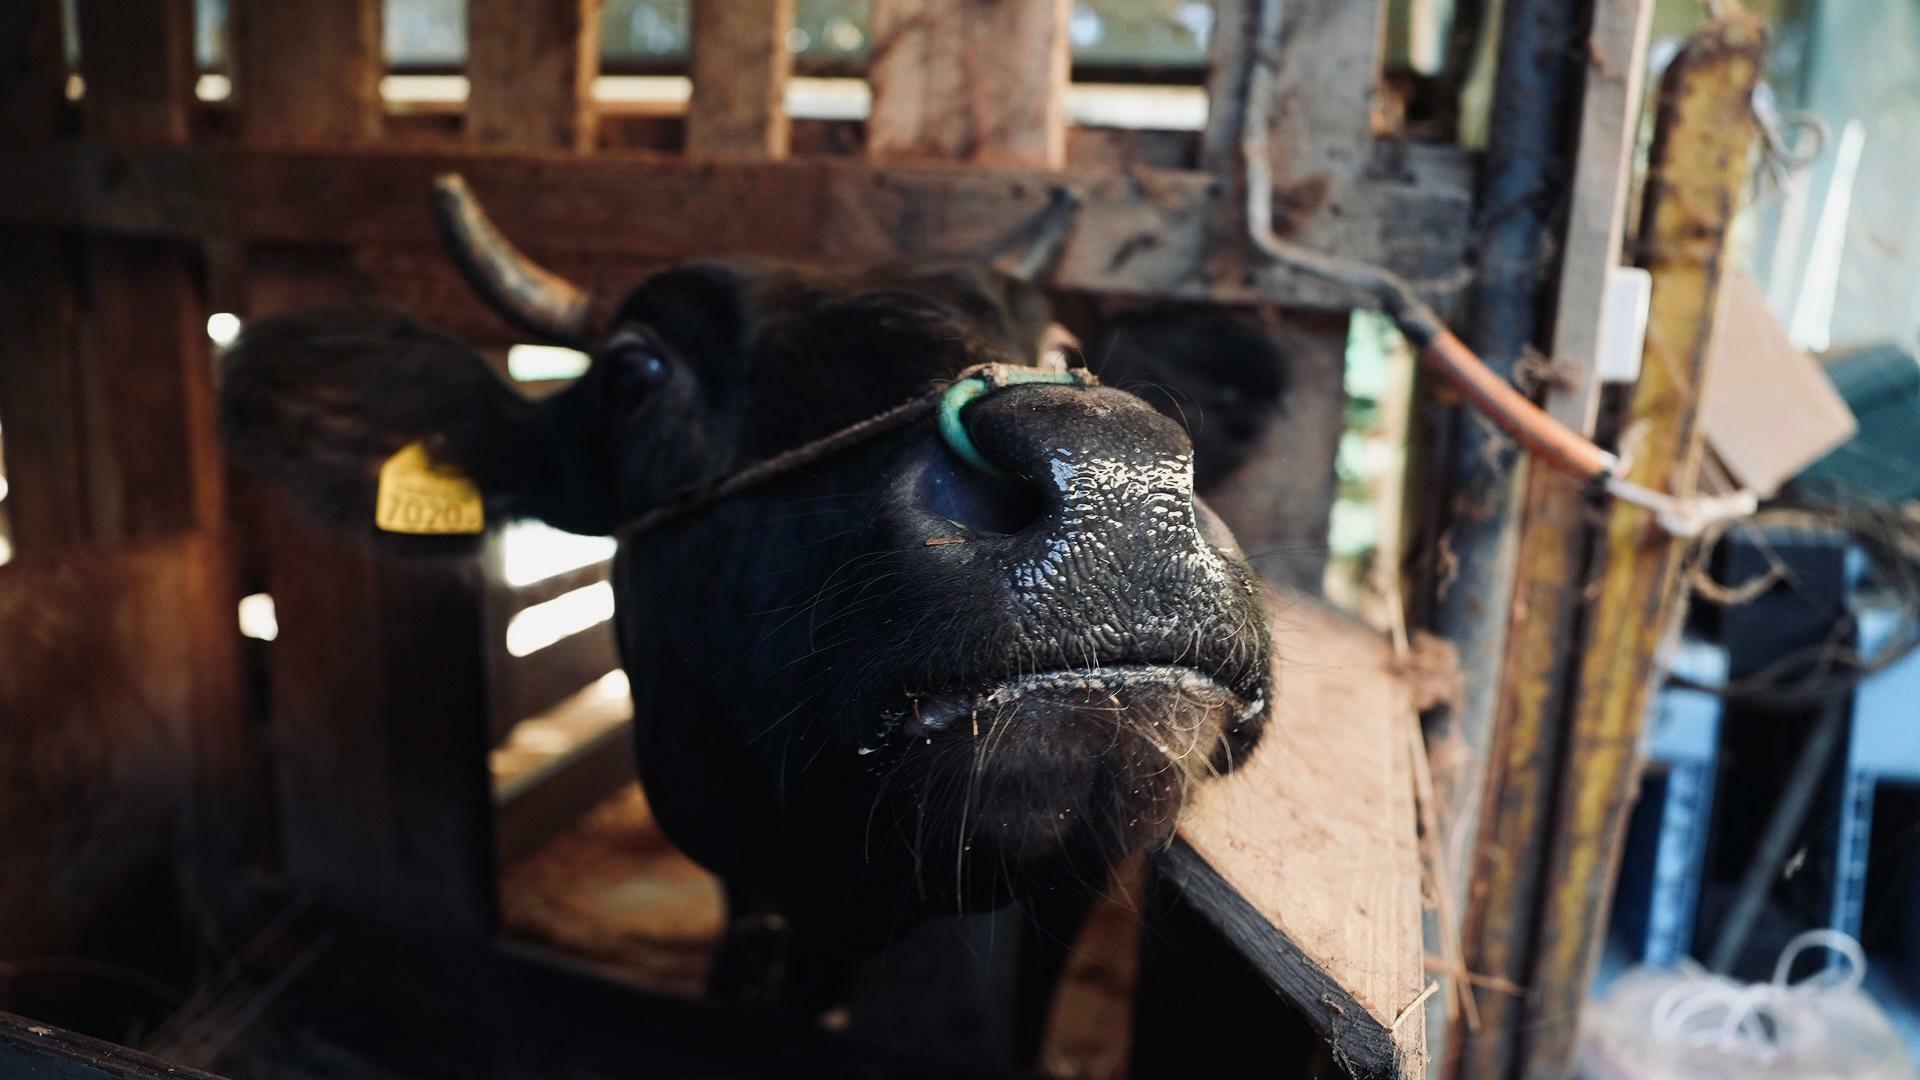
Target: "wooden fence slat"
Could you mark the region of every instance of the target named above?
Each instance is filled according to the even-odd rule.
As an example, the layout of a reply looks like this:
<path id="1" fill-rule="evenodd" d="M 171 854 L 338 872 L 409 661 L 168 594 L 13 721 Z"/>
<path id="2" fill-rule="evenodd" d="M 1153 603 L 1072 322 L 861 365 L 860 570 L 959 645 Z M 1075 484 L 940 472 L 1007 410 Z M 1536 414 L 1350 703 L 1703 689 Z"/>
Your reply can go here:
<path id="1" fill-rule="evenodd" d="M 397 557 L 313 523 L 277 492 L 266 496 L 266 582 L 277 609 L 281 633 L 269 650 L 276 785 L 283 868 L 290 880 L 340 904 L 384 917 L 471 933 L 486 932 L 494 923 L 491 803 L 486 769 L 487 705 L 482 643 L 485 629 L 477 570 L 470 560 Z"/>
<path id="2" fill-rule="evenodd" d="M 793 62 L 787 38 L 793 24 L 793 0 L 694 0 L 692 14 L 691 67 L 693 90 L 687 121 L 687 151 L 694 156 L 775 159 L 787 157 L 790 139 L 785 93 Z"/>
<path id="3" fill-rule="evenodd" d="M 65 111 L 65 59 L 63 50 L 59 0 L 0 0 L 0 148 L 50 140 L 58 131 Z"/>
<path id="4" fill-rule="evenodd" d="M 1620 262 L 1632 164 L 1639 124 L 1654 0 L 1598 0 L 1593 6 L 1577 152 L 1567 201 L 1568 219 L 1561 250 L 1552 357 L 1557 378 L 1542 402 L 1549 413 L 1574 430 L 1591 434 L 1598 410 L 1599 388 L 1592 380 L 1610 273 Z"/>
<path id="5" fill-rule="evenodd" d="M 81 68 L 87 89 L 81 107 L 89 135 L 126 142 L 181 142 L 187 140 L 197 74 L 193 60 L 193 0 L 80 0 L 77 7 Z"/>
<path id="6" fill-rule="evenodd" d="M 211 415 L 211 365 L 201 298 L 186 266 L 191 254 L 179 244 L 106 237 L 85 242 L 91 287 L 82 330 L 83 357 L 81 381 L 86 438 L 86 475 L 94 538 L 107 539 L 152 535 L 194 527 L 218 525 L 223 483 Z"/>
<path id="7" fill-rule="evenodd" d="M 1378 82 L 1385 5 L 1377 0 L 1301 0 L 1284 5 L 1279 57 L 1276 62 L 1276 101 L 1270 114 L 1275 125 L 1270 144 L 1275 154 L 1276 207 L 1326 198 L 1333 181 L 1361 174 L 1369 161 L 1373 102 Z M 1209 80 L 1210 112 L 1202 138 L 1202 164 L 1215 171 L 1228 167 L 1237 151 L 1238 125 L 1233 106 L 1244 93 L 1249 49 L 1261 0 L 1217 0 Z M 1287 189 L 1297 187 L 1293 197 L 1283 197 Z"/>
<path id="8" fill-rule="evenodd" d="M 596 113 L 591 88 L 599 68 L 601 0 L 467 0 L 469 90 L 465 139 L 475 145 L 592 150 L 596 136 Z"/>
<path id="9" fill-rule="evenodd" d="M 869 71 L 873 100 L 868 127 L 868 153 L 875 160 L 937 159 L 1056 168 L 1065 162 L 1065 100 L 1070 68 L 1069 0 L 874 0 Z"/>
<path id="10" fill-rule="evenodd" d="M 0 336 L 0 422 L 3 426 L 9 494 L 6 501 L 16 554 L 52 553 L 84 540 L 89 535 L 80 388 L 75 261 L 63 240 L 47 233 L 0 232 L 0 245 L 9 255 L 0 261 L 0 323 L 9 330 Z"/>
<path id="11" fill-rule="evenodd" d="M 218 526 L 222 483 L 211 425 L 211 378 L 204 319 L 191 250 L 162 242 L 109 238 L 88 239 L 85 259 L 91 280 L 80 377 L 86 440 L 85 457 L 94 536 L 101 539 L 152 534 L 199 525 Z M 188 139 L 195 76 L 191 0 L 82 0 L 78 8 L 82 68 L 89 85 L 82 110 L 89 133 L 119 141 L 179 143 Z"/>
<path id="12" fill-rule="evenodd" d="M 251 141 L 295 144 L 356 142 L 376 139 L 381 130 L 382 108 L 378 85 L 383 72 L 380 0 L 233 0 L 230 10 L 236 107 L 242 133 Z"/>

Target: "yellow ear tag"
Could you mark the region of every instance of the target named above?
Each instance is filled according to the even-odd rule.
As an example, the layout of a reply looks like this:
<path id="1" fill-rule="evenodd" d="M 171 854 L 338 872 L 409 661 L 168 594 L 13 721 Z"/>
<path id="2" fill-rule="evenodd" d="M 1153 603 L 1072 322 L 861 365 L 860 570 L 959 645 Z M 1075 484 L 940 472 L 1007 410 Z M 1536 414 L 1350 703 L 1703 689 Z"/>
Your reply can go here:
<path id="1" fill-rule="evenodd" d="M 396 453 L 381 465 L 376 506 L 376 526 L 386 532 L 421 535 L 477 534 L 484 530 L 483 504 L 479 491 L 470 479 L 458 472 L 435 464 L 429 457 L 422 442 L 415 441 Z"/>

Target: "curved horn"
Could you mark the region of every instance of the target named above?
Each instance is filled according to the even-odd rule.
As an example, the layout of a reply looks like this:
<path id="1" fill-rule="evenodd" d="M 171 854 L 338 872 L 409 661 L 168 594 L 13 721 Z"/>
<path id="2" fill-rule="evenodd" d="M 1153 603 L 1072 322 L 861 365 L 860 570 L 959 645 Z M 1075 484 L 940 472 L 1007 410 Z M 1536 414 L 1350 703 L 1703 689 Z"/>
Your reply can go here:
<path id="1" fill-rule="evenodd" d="M 471 286 L 498 313 L 518 327 L 552 341 L 577 348 L 585 348 L 589 337 L 590 297 L 578 287 L 537 265 L 509 242 L 486 215 L 467 183 L 457 174 L 445 174 L 434 182 L 434 210 L 444 241 Z"/>

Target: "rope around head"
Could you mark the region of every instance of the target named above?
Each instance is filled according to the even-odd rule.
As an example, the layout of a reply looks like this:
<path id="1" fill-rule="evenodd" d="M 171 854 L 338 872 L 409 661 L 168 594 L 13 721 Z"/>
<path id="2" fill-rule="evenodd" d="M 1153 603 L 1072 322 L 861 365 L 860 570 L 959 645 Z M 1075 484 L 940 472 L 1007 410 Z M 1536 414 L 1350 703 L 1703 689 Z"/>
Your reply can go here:
<path id="1" fill-rule="evenodd" d="M 834 455 L 870 439 L 905 427 L 937 411 L 937 427 L 945 444 L 968 465 L 990 475 L 1006 476 L 1008 472 L 982 455 L 966 427 L 961 413 L 968 405 L 994 391 L 1015 385 L 1038 384 L 1097 386 L 1098 380 L 1087 368 L 1056 369 L 987 362 L 963 370 L 951 383 L 812 441 L 741 468 L 706 489 L 643 513 L 615 531 L 616 538 L 624 541 L 674 521 L 693 516 L 717 504 L 778 477 Z"/>

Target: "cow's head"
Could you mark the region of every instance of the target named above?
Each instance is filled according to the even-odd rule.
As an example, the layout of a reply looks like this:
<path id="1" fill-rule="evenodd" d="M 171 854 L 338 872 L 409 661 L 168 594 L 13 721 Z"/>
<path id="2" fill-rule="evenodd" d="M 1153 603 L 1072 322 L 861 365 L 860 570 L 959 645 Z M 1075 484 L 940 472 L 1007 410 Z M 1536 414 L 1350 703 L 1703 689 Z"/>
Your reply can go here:
<path id="1" fill-rule="evenodd" d="M 1180 426 L 1129 394 L 1105 387 L 1034 385 L 992 391 L 961 414 L 973 442 L 998 472 L 967 466 L 927 421 L 878 437 L 622 544 L 616 570 L 620 648 L 635 691 L 642 777 L 667 832 L 738 891 L 777 897 L 791 908 L 868 919 L 915 906 L 996 903 L 1024 883 L 1093 878 L 1109 861 L 1167 838 L 1190 786 L 1244 757 L 1260 734 L 1269 703 L 1268 645 L 1256 583 L 1217 520 L 1193 498 L 1192 446 Z M 224 362 L 223 412 L 234 452 L 341 525 L 371 528 L 377 470 L 397 449 L 417 441 L 479 485 L 491 522 L 524 515 L 578 532 L 607 534 L 652 507 L 933 390 L 979 362 L 1033 363 L 1048 320 L 1038 294 L 999 274 L 952 270 L 839 277 L 706 261 L 661 272 L 642 283 L 590 337 L 591 367 L 574 385 L 535 403 L 522 397 L 466 348 L 393 314 L 350 309 L 282 317 L 252 325 Z M 584 306 L 548 281 L 489 270 L 487 250 L 465 255 L 474 275 L 507 313 L 553 337 L 584 338 Z"/>

